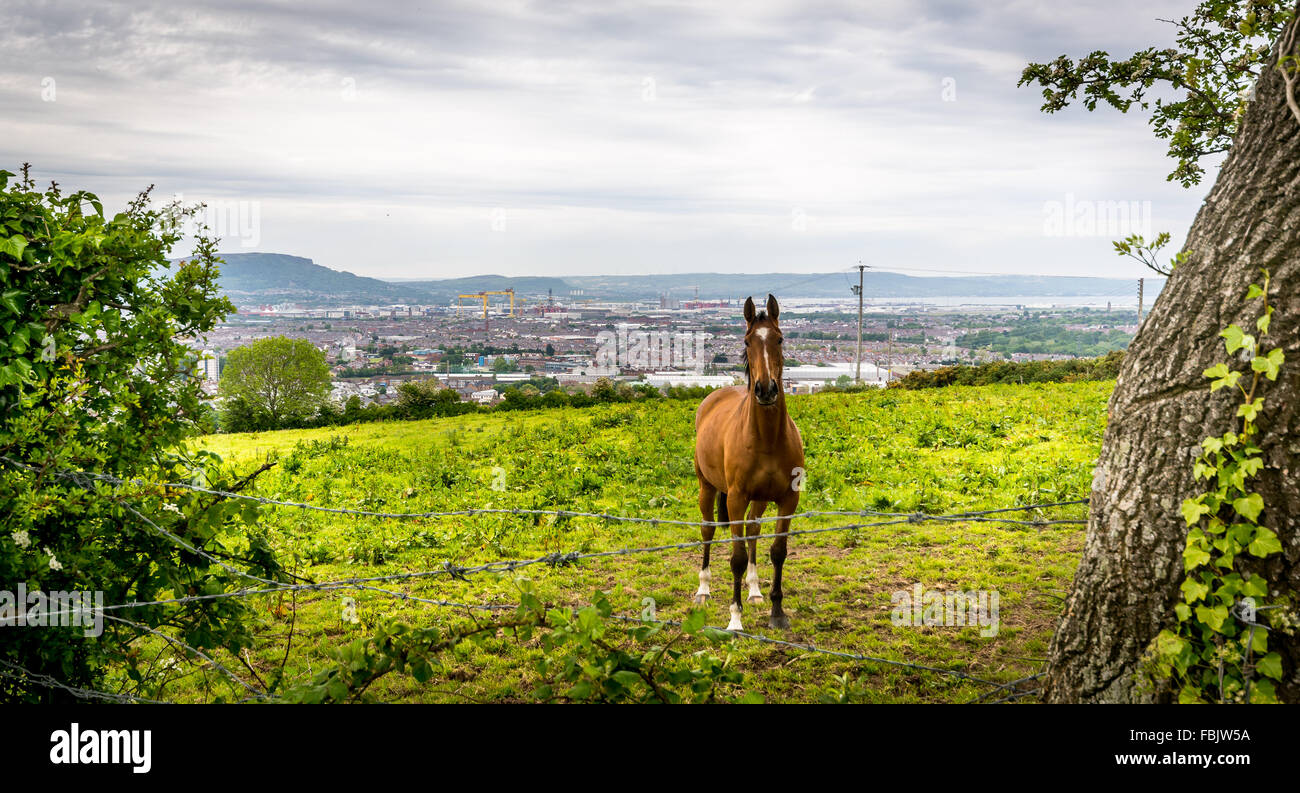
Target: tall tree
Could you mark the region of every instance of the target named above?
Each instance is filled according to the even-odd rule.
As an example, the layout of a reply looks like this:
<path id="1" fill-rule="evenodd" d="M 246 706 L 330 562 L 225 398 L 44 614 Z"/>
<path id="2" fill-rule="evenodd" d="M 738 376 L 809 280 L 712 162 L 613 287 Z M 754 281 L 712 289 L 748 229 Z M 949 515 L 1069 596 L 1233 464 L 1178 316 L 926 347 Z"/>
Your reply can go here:
<path id="1" fill-rule="evenodd" d="M 231 424 L 251 422 L 258 428 L 278 428 L 308 419 L 315 415 L 327 400 L 330 389 L 330 372 L 324 354 L 309 341 L 278 336 L 259 340 L 231 351 L 219 387 L 223 402 L 223 425 L 228 429 L 241 429 Z"/>
<path id="2" fill-rule="evenodd" d="M 1125 112 L 1134 104 L 1148 110 L 1144 91 L 1161 81 L 1180 91 L 1182 100 L 1156 103 L 1153 117 L 1158 136 L 1169 139 L 1178 165 L 1171 177 L 1192 185 L 1200 178 L 1200 157 L 1227 149 L 1227 157 L 1191 228 L 1171 276 L 1129 349 L 1109 405 L 1109 421 L 1093 482 L 1090 519 L 1084 553 L 1050 649 L 1045 694 L 1053 702 L 1120 702 L 1174 699 L 1179 693 L 1152 668 L 1153 643 L 1179 619 L 1187 568 L 1188 526 L 1179 506 L 1206 486 L 1193 474 L 1202 439 L 1241 427 L 1234 389 L 1211 390 L 1205 371 L 1224 358 L 1222 330 L 1230 324 L 1253 328 L 1259 306 L 1246 301 L 1249 286 L 1269 270 L 1274 314 L 1269 338 L 1280 340 L 1286 359 L 1277 380 L 1262 384 L 1264 412 L 1251 439 L 1263 464 L 1251 484 L 1263 501 L 1258 523 L 1277 535 L 1282 551 L 1259 558 L 1246 554 L 1229 561 L 1228 572 L 1246 577 L 1263 576 L 1270 601 L 1281 607 L 1257 616 L 1269 650 L 1281 657 L 1276 693 L 1282 701 L 1300 701 L 1300 642 L 1292 626 L 1300 583 L 1300 107 L 1296 103 L 1297 11 L 1289 2 L 1205 2 L 1179 23 L 1179 49 L 1145 51 L 1120 62 L 1099 51 L 1076 63 L 1063 56 L 1050 64 L 1030 64 L 1021 82 L 1042 84 L 1048 113 L 1066 106 L 1083 89 L 1089 109 L 1102 100 Z M 1245 629 L 1235 610 L 1226 620 L 1211 619 L 1226 640 Z M 1222 520 L 1237 520 L 1225 505 Z"/>

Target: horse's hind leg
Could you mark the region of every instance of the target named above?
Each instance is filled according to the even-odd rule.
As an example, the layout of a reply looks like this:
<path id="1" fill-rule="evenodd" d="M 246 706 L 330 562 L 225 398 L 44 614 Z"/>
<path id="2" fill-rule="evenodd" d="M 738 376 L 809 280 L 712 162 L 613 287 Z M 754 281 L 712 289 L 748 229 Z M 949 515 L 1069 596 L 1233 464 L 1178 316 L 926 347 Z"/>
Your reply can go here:
<path id="1" fill-rule="evenodd" d="M 761 591 L 757 569 L 757 535 L 761 534 L 763 524 L 757 522 L 762 516 L 769 502 L 763 501 L 755 501 L 750 504 L 748 520 L 745 529 L 745 535 L 756 539 L 746 539 L 747 557 L 746 582 L 748 586 L 748 602 L 752 604 L 762 603 L 763 599 Z"/>
<path id="2" fill-rule="evenodd" d="M 787 555 L 787 545 L 790 522 L 789 516 L 797 509 L 799 493 L 795 493 L 778 504 L 778 514 L 783 518 L 775 523 L 775 533 L 781 535 L 774 538 L 770 553 L 774 569 L 771 596 L 772 603 L 769 623 L 770 627 L 777 629 L 789 629 L 789 620 L 782 608 L 783 598 L 782 582 L 783 576 L 783 565 Z"/>
<path id="3" fill-rule="evenodd" d="M 697 605 L 706 605 L 710 594 L 711 573 L 709 568 L 711 544 L 716 530 L 714 514 L 714 501 L 719 500 L 720 513 L 725 515 L 725 501 L 721 501 L 718 490 L 701 478 L 700 483 L 699 505 L 703 518 L 701 529 L 701 537 L 705 544 L 702 547 L 702 564 L 699 573 L 699 587 L 692 601 Z"/>

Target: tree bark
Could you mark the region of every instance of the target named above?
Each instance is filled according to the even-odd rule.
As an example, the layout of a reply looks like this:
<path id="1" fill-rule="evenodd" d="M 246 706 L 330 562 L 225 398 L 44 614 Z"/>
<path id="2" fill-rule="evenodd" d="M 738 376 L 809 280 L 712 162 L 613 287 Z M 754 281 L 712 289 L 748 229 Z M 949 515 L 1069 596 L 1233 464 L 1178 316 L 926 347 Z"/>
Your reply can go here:
<path id="1" fill-rule="evenodd" d="M 1252 482 L 1267 504 L 1259 522 L 1277 532 L 1284 552 L 1247 568 L 1270 581 L 1270 596 L 1300 592 L 1300 124 L 1287 105 L 1283 81 L 1275 67 L 1277 46 L 1216 181 L 1197 215 L 1186 242 L 1187 260 L 1175 270 L 1128 350 L 1109 404 L 1107 427 L 1092 486 L 1090 517 L 1083 556 L 1050 649 L 1044 695 L 1051 702 L 1125 702 L 1166 701 L 1172 692 L 1147 684 L 1141 658 L 1158 631 L 1175 623 L 1173 608 L 1179 600 L 1187 526 L 1179 511 L 1182 500 L 1206 489 L 1191 476 L 1202 438 L 1241 428 L 1235 413 L 1241 397 L 1227 388 L 1211 394 L 1202 370 L 1228 359 L 1219 331 L 1234 322 L 1253 334 L 1261 302 L 1245 300 L 1248 284 L 1261 281 L 1260 267 L 1270 269 L 1273 283 L 1269 298 L 1277 310 L 1264 349 L 1282 345 L 1287 355 L 1277 382 L 1263 381 L 1264 408 L 1257 439 L 1266 466 Z M 1284 680 L 1276 689 L 1283 702 L 1300 702 L 1300 637 L 1272 631 L 1268 645 L 1283 655 Z"/>

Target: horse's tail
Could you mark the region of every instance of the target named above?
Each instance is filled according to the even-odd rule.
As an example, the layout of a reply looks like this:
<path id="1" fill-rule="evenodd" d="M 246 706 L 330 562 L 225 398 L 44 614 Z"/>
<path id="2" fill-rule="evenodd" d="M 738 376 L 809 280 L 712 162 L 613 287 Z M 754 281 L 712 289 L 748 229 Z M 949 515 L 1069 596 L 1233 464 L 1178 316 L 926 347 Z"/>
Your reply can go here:
<path id="1" fill-rule="evenodd" d="M 727 508 L 727 501 L 726 492 L 719 490 L 717 496 L 717 505 L 716 522 L 725 522 L 730 520 Z"/>

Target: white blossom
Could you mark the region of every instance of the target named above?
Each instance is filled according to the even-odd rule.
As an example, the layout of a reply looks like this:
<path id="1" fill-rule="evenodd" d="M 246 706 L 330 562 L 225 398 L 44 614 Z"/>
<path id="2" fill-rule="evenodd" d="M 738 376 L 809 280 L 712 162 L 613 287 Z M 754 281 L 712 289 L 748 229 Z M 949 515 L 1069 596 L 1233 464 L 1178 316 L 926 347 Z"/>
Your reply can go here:
<path id="1" fill-rule="evenodd" d="M 31 540 L 26 530 L 16 530 L 10 535 L 19 548 L 27 549 L 31 544 Z"/>

